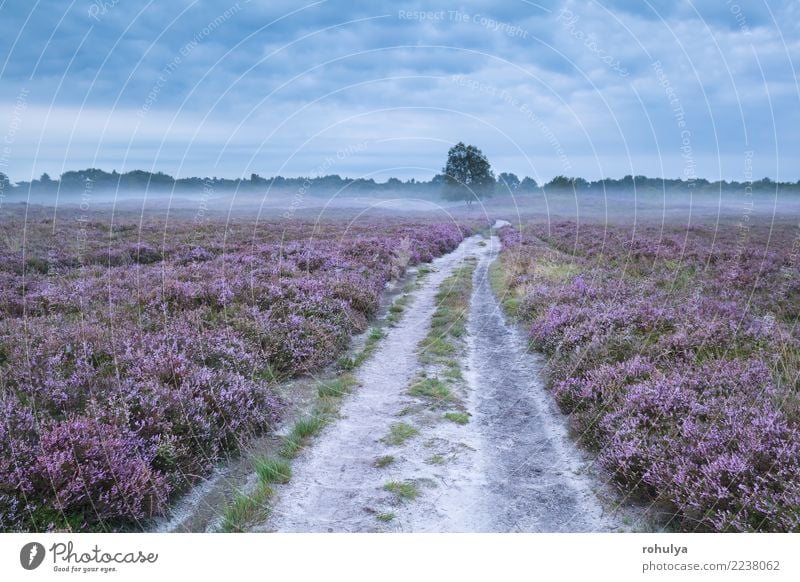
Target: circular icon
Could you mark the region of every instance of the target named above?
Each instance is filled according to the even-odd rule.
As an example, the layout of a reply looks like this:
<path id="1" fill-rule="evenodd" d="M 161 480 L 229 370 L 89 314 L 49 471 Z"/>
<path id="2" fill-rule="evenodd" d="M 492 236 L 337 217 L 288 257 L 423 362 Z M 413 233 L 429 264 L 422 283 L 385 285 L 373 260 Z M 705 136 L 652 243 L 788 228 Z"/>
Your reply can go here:
<path id="1" fill-rule="evenodd" d="M 23 568 L 27 570 L 33 570 L 40 566 L 45 557 L 45 549 L 43 545 L 37 542 L 30 542 L 23 546 L 20 552 L 20 562 Z"/>

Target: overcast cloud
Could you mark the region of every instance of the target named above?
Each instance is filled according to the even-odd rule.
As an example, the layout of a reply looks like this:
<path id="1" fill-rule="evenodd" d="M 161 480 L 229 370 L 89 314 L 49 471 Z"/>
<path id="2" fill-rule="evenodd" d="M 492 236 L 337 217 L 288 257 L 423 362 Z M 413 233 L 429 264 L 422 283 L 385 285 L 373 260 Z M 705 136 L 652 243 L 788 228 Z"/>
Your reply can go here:
<path id="1" fill-rule="evenodd" d="M 0 4 L 0 169 L 16 181 L 91 166 L 109 170 L 154 169 L 181 176 L 307 175 L 332 155 L 331 172 L 349 176 L 428 178 L 442 167 L 449 146 L 461 139 L 481 147 L 497 169 L 546 180 L 559 173 L 594 178 L 627 174 L 742 179 L 750 151 L 755 176 L 798 181 L 800 94 L 795 64 L 800 61 L 800 13 L 797 2 L 725 0 L 568 2 L 513 0 L 505 2 L 396 2 L 180 1 L 142 3 L 123 0 L 32 1 Z"/>

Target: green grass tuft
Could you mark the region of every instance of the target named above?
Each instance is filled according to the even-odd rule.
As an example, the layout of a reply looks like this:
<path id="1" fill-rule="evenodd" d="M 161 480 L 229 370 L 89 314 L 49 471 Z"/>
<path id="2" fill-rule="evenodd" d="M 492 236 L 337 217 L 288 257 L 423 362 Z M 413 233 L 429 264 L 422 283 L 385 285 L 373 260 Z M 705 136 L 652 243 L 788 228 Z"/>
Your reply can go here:
<path id="1" fill-rule="evenodd" d="M 522 303 L 521 290 L 517 289 L 510 289 L 509 282 L 512 275 L 511 271 L 512 267 L 507 265 L 505 260 L 502 256 L 492 262 L 489 268 L 489 276 L 490 284 L 496 296 L 500 300 L 504 310 L 507 314 L 513 318 L 518 316 L 521 303 Z"/>
<path id="2" fill-rule="evenodd" d="M 291 468 L 289 464 L 286 460 L 270 458 L 271 457 L 261 457 L 254 460 L 253 467 L 259 478 L 260 482 L 265 484 L 272 483 L 287 483 L 291 478 Z"/>
<path id="3" fill-rule="evenodd" d="M 395 461 L 395 457 L 391 455 L 385 455 L 377 458 L 374 463 L 374 466 L 378 468 L 384 468 L 394 463 Z"/>
<path id="4" fill-rule="evenodd" d="M 408 391 L 410 395 L 440 402 L 449 402 L 455 398 L 449 388 L 437 378 L 431 377 L 417 380 L 410 387 Z"/>
<path id="5" fill-rule="evenodd" d="M 437 359 L 453 355 L 456 351 L 456 346 L 448 339 L 462 337 L 466 332 L 466 315 L 468 311 L 472 290 L 472 279 L 475 268 L 475 262 L 467 261 L 464 265 L 455 270 L 441 285 L 436 295 L 437 307 L 432 317 L 430 331 L 419 346 L 420 357 L 423 363 L 434 363 Z"/>
<path id="6" fill-rule="evenodd" d="M 417 435 L 420 432 L 412 426 L 401 422 L 391 424 L 389 434 L 382 439 L 388 444 L 393 445 L 401 445 L 411 438 Z"/>
<path id="7" fill-rule="evenodd" d="M 385 333 L 380 329 L 376 327 L 372 327 L 367 337 L 367 345 L 373 344 L 385 337 Z"/>
<path id="8" fill-rule="evenodd" d="M 577 265 L 573 263 L 569 263 L 562 260 L 556 261 L 544 258 L 541 258 L 535 262 L 533 269 L 533 277 L 540 278 L 552 283 L 563 283 L 570 280 L 581 273 L 581 268 Z"/>
<path id="9" fill-rule="evenodd" d="M 319 433 L 325 424 L 325 420 L 320 416 L 308 416 L 297 420 L 289 434 L 284 441 L 280 451 L 281 456 L 287 458 L 291 458 L 295 457 L 305 444 L 307 439 Z"/>
<path id="10" fill-rule="evenodd" d="M 457 424 L 464 425 L 468 423 L 470 415 L 468 413 L 458 412 L 448 412 L 444 414 L 444 418 L 453 422 Z"/>
<path id="11" fill-rule="evenodd" d="M 303 447 L 303 441 L 291 433 L 284 441 L 280 449 L 279 454 L 283 457 L 290 459 L 296 457 L 299 452 Z"/>
<path id="12" fill-rule="evenodd" d="M 399 481 L 392 481 L 384 484 L 384 490 L 391 492 L 399 499 L 414 499 L 419 496 L 419 490 L 416 484 L 411 481 L 397 482 Z"/>
<path id="13" fill-rule="evenodd" d="M 376 515 L 376 517 L 379 521 L 386 522 L 390 522 L 396 517 L 394 513 L 390 512 L 384 512 Z"/>
<path id="14" fill-rule="evenodd" d="M 451 380 L 458 381 L 463 379 L 463 377 L 460 365 L 458 361 L 453 359 L 448 359 L 443 362 L 444 366 L 443 374 L 446 378 Z"/>
<path id="15" fill-rule="evenodd" d="M 430 358 L 433 356 L 443 357 L 452 355 L 456 350 L 455 346 L 444 338 L 439 332 L 432 331 L 423 341 L 420 347 L 420 351 L 424 357 Z"/>
<path id="16" fill-rule="evenodd" d="M 343 374 L 338 378 L 330 380 L 320 383 L 318 390 L 319 397 L 340 397 L 349 392 L 356 382 L 352 375 L 348 374 Z"/>
<path id="17" fill-rule="evenodd" d="M 303 439 L 317 435 L 324 425 L 324 420 L 317 416 L 308 416 L 298 420 L 293 428 L 292 433 L 296 434 Z"/>
<path id="18" fill-rule="evenodd" d="M 411 297 L 409 294 L 404 294 L 393 303 L 389 309 L 389 312 L 386 318 L 387 324 L 394 326 L 400 319 L 405 310 L 405 308 Z"/>
<path id="19" fill-rule="evenodd" d="M 268 512 L 268 502 L 274 493 L 273 489 L 267 485 L 261 484 L 253 493 L 249 494 L 238 493 L 230 504 L 227 505 L 223 511 L 223 518 L 220 527 L 223 532 L 242 532 L 246 530 L 247 525 L 260 518 L 264 518 Z"/>
<path id="20" fill-rule="evenodd" d="M 337 361 L 339 368 L 344 371 L 353 371 L 356 367 L 356 360 L 349 356 L 341 356 Z"/>

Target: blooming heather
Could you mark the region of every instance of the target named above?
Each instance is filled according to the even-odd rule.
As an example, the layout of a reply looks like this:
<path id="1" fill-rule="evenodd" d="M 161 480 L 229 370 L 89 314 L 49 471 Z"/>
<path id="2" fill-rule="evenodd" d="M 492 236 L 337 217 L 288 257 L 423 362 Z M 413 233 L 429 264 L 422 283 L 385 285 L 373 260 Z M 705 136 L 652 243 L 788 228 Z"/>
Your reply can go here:
<path id="1" fill-rule="evenodd" d="M 138 528 L 144 519 L 163 513 L 171 496 L 185 488 L 253 436 L 271 429 L 282 408 L 272 385 L 283 378 L 316 370 L 332 362 L 376 312 L 384 285 L 405 268 L 455 249 L 466 232 L 454 224 L 414 224 L 378 219 L 365 224 L 284 222 L 268 223 L 239 222 L 198 224 L 190 220 L 124 222 L 111 223 L 103 217 L 80 223 L 65 210 L 53 226 L 52 213 L 29 208 L 27 217 L 6 210 L 1 225 L 4 243 L 0 255 L 0 530 L 105 529 Z M 26 245 L 14 243 L 25 229 Z"/>
<path id="2" fill-rule="evenodd" d="M 800 531 L 800 442 L 798 404 L 799 342 L 795 323 L 800 303 L 800 274 L 792 246 L 794 233 L 790 225 L 754 227 L 745 233 L 733 227 L 681 229 L 587 225 L 563 222 L 547 226 L 532 224 L 521 230 L 503 229 L 503 261 L 511 293 L 519 298 L 519 315 L 529 326 L 531 345 L 549 355 L 550 381 L 555 398 L 571 416 L 578 438 L 598 452 L 598 460 L 621 489 L 652 501 L 668 526 L 688 531 Z"/>

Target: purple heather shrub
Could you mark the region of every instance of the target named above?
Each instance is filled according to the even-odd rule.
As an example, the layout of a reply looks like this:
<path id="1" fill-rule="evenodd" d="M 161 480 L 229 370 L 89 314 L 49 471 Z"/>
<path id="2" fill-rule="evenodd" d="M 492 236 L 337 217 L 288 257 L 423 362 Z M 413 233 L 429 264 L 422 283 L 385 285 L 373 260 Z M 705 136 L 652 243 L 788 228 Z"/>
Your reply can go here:
<path id="1" fill-rule="evenodd" d="M 600 462 L 624 491 L 641 493 L 664 507 L 671 526 L 690 531 L 800 531 L 800 446 L 798 392 L 798 328 L 785 323 L 797 316 L 799 296 L 791 281 L 798 273 L 790 253 L 792 231 L 774 228 L 754 229 L 744 248 L 734 229 L 692 228 L 674 231 L 643 226 L 626 233 L 626 227 L 558 222 L 549 226 L 533 224 L 521 231 L 508 227 L 501 231 L 505 258 L 517 270 L 509 283 L 524 292 L 518 314 L 528 324 L 532 346 L 549 354 L 550 382 L 556 400 L 569 415 L 578 438 L 598 453 Z M 575 266 L 580 273 L 565 280 L 551 281 L 532 278 L 537 261 L 555 259 Z"/>
<path id="2" fill-rule="evenodd" d="M 552 389 L 560 404 L 569 411 L 603 408 L 610 406 L 619 397 L 624 395 L 626 387 L 631 384 L 648 378 L 654 373 L 655 369 L 651 362 L 640 356 L 636 356 L 629 360 L 614 364 L 601 364 L 588 372 L 581 378 L 571 377 L 554 383 Z"/>
<path id="3" fill-rule="evenodd" d="M 201 246 L 195 246 L 190 249 L 181 256 L 183 257 L 178 259 L 179 262 L 190 263 L 198 263 L 212 260 L 214 255 L 205 248 Z"/>
<path id="4" fill-rule="evenodd" d="M 796 502 L 800 493 L 800 441 L 796 430 L 773 404 L 774 391 L 769 370 L 760 361 L 714 361 L 668 374 L 655 374 L 648 380 L 628 387 L 618 405 L 607 407 L 599 423 L 609 443 L 601 452 L 601 461 L 619 481 L 630 486 L 647 488 L 653 495 L 673 506 L 687 529 L 752 531 L 762 529 L 768 524 L 771 530 L 794 531 L 799 525 Z M 757 490 L 771 501 L 758 503 L 752 492 Z"/>
<path id="5" fill-rule="evenodd" d="M 65 514 L 82 516 L 87 525 L 125 516 L 128 520 L 138 520 L 161 512 L 169 494 L 169 487 L 164 476 L 150 467 L 155 452 L 145 447 L 143 441 L 130 430 L 99 422 L 94 419 L 77 417 L 68 420 L 51 423 L 41 432 L 37 454 L 34 459 L 31 478 L 35 484 L 35 490 L 38 495 L 49 499 L 53 510 Z"/>
<path id="6" fill-rule="evenodd" d="M 259 224 L 233 221 L 219 228 L 199 226 L 190 221 L 133 218 L 111 230 L 104 220 L 90 221 L 79 241 L 75 218 L 53 229 L 52 216 L 30 208 L 25 263 L 19 250 L 0 249 L 0 530 L 137 528 L 139 521 L 163 511 L 169 498 L 255 436 L 272 430 L 283 408 L 273 389 L 274 377 L 311 372 L 335 360 L 376 312 L 384 285 L 407 266 L 454 249 L 468 232 L 454 225 L 404 223 L 390 220 L 348 226 L 340 222 L 311 224 L 299 221 Z M 0 228 L 21 231 L 26 223 L 14 216 Z"/>
<path id="7" fill-rule="evenodd" d="M 2 405 L 0 424 L 0 496 L 0 529 L 5 532 L 27 529 L 26 525 L 31 523 L 30 517 L 38 508 L 42 500 L 36 494 L 35 484 L 36 476 L 32 470 L 32 462 L 36 457 L 37 451 L 34 445 L 38 434 L 38 428 L 32 409 L 12 398 L 6 398 Z"/>

